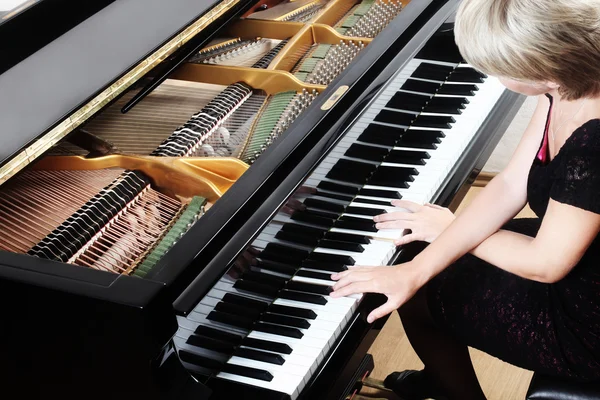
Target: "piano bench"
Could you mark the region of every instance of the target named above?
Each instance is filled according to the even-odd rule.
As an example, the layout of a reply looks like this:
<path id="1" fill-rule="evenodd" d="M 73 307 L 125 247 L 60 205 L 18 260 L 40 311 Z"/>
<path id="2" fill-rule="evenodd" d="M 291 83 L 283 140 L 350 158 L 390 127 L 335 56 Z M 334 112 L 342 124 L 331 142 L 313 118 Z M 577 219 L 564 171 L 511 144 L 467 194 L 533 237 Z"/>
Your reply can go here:
<path id="1" fill-rule="evenodd" d="M 535 373 L 532 379 L 527 393 L 526 400 L 595 400 L 600 399 L 600 382 L 584 383 L 572 382 L 558 379 L 554 377 L 546 376 Z"/>

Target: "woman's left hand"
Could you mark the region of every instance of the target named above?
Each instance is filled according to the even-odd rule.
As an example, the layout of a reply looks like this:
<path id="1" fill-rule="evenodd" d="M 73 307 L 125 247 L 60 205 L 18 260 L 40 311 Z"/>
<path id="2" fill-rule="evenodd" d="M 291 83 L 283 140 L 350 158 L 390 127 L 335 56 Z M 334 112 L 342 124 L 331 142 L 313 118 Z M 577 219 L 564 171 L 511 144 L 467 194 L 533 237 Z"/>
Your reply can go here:
<path id="1" fill-rule="evenodd" d="M 388 299 L 386 303 L 370 313 L 367 320 L 370 323 L 390 313 L 401 306 L 408 300 L 427 282 L 422 275 L 422 269 L 413 261 L 403 264 L 387 267 L 352 267 L 352 269 L 332 275 L 332 279 L 337 281 L 330 296 L 335 297 L 344 297 L 352 294 L 367 293 L 380 293 L 386 295 Z"/>
<path id="2" fill-rule="evenodd" d="M 424 241 L 430 243 L 438 237 L 452 222 L 455 218 L 454 214 L 447 208 L 428 203 L 423 205 L 405 200 L 393 200 L 392 205 L 408 210 L 409 212 L 403 211 L 389 212 L 373 217 L 377 229 L 406 229 L 412 232 L 394 241 L 396 246 L 407 244 L 414 241 Z"/>

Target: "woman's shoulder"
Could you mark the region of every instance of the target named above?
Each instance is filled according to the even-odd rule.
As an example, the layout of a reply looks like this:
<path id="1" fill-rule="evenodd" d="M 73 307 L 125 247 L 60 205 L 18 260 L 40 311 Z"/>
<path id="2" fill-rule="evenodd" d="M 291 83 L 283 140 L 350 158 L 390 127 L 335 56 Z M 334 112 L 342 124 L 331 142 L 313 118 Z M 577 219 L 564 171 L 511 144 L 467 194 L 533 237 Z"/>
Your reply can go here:
<path id="1" fill-rule="evenodd" d="M 570 145 L 570 149 L 576 152 L 582 151 L 585 152 L 600 152 L 600 117 L 595 119 L 590 119 L 575 130 L 569 139 Z"/>

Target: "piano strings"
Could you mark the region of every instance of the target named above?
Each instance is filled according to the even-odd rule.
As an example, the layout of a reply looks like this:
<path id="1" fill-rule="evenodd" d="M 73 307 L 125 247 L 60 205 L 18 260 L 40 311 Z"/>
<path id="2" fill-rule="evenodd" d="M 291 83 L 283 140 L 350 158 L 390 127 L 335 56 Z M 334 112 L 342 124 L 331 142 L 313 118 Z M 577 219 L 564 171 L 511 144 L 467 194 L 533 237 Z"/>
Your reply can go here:
<path id="1" fill-rule="evenodd" d="M 250 40 L 242 40 L 238 38 L 224 46 L 220 46 L 214 50 L 201 51 L 198 55 L 191 59 L 190 62 L 220 65 L 224 65 L 246 67 L 252 67 L 266 55 L 272 52 L 276 53 L 285 45 L 286 41 L 264 38 L 258 38 Z M 269 64 L 262 62 L 260 68 L 266 68 Z"/>
<path id="2" fill-rule="evenodd" d="M 0 199 L 0 249 L 13 252 L 25 253 L 49 234 L 74 213 L 86 202 L 120 175 L 120 170 L 104 170 L 102 171 L 57 171 L 53 173 L 45 171 L 26 171 L 2 187 Z"/>
<path id="3" fill-rule="evenodd" d="M 251 19 L 257 19 L 292 22 L 300 22 L 304 23 L 311 22 L 316 15 L 318 15 L 323 8 L 327 3 L 326 1 L 304 0 L 298 0 L 294 1 L 285 1 L 265 10 L 257 11 L 245 17 Z"/>
<path id="4" fill-rule="evenodd" d="M 346 42 L 342 41 L 338 45 L 322 44 L 313 44 L 305 54 L 301 56 L 292 71 L 297 78 L 307 83 L 312 84 L 327 85 L 333 81 L 350 63 L 364 47 L 364 43 L 350 41 Z"/>
<path id="5" fill-rule="evenodd" d="M 99 170 L 64 170 L 56 171 L 34 170 L 25 172 L 2 188 L 0 199 L 0 250 L 31 255 L 109 272 L 144 276 L 194 222 L 203 214 L 206 201 L 201 197 L 194 197 L 188 205 L 154 190 L 141 173 L 114 168 Z"/>
<path id="6" fill-rule="evenodd" d="M 394 1 L 382 2 L 371 0 L 365 0 L 356 5 L 340 19 L 334 26 L 337 32 L 345 36 L 373 38 L 381 32 L 402 10 L 402 3 Z"/>

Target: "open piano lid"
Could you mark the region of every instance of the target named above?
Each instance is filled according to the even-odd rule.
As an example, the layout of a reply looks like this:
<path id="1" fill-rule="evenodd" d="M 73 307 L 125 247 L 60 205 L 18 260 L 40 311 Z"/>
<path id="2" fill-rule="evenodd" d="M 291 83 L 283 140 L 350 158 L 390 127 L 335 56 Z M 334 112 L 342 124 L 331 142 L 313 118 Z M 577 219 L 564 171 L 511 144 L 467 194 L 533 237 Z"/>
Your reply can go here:
<path id="1" fill-rule="evenodd" d="M 53 40 L 43 44 L 29 55 L 0 74 L 0 185 L 73 130 L 200 32 L 218 26 L 247 4 L 249 0 L 169 0 L 106 0 L 97 2 L 96 9 L 86 11 L 89 15 L 78 24 L 67 11 L 78 9 L 82 15 L 80 2 L 69 0 L 51 1 L 45 0 L 36 2 L 0 26 L 0 54 L 5 54 L 21 42 L 11 33 L 10 45 L 6 35 L 9 24 L 17 32 L 35 36 L 47 35 L 44 26 L 27 24 L 37 20 L 27 13 L 53 8 L 51 15 L 61 19 L 59 23 L 68 28 Z"/>

